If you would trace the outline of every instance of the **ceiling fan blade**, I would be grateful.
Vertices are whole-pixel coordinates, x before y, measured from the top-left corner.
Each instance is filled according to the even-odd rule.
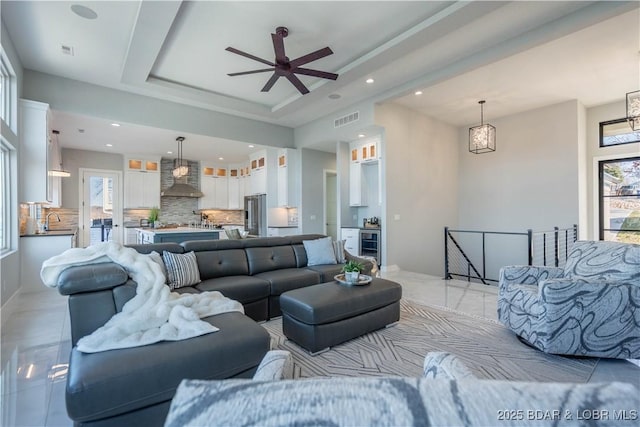
[[[227,47],[225,50],[254,60],[271,66],[275,66],[275,64],[266,60],[263,59],[231,47]]]
[[[316,70],[304,68],[297,68],[292,70],[293,73],[300,74],[328,79],[335,80],[337,79],[339,75],[333,73]]]
[[[287,61],[286,58],[284,45],[282,36],[277,34],[271,34],[275,55],[275,61],[278,63],[283,63],[283,64]]]
[[[293,73],[290,73],[285,75],[285,76],[300,92],[302,95],[309,93],[309,91],[304,85]]]
[[[332,50],[328,47],[326,47],[316,51],[303,56],[289,62],[292,69],[327,56],[333,54]]]
[[[278,79],[279,79],[280,75],[274,72],[271,78],[270,78],[262,89],[261,91],[263,92],[267,92],[271,89]]]
[[[272,71],[275,69],[273,68],[268,68],[266,69],[260,69],[249,71],[233,73],[229,73],[226,75],[231,76],[235,76],[251,74],[266,72]]]

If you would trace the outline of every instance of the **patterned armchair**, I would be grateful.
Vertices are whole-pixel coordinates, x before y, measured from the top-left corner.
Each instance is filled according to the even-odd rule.
[[[499,320],[532,346],[548,353],[626,359],[640,359],[640,245],[603,241],[577,241],[572,248],[564,268],[525,266],[511,266],[501,268],[499,282],[498,313]]]

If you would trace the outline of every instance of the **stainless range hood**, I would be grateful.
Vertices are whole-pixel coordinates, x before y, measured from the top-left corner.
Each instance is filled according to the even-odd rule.
[[[188,176],[186,176],[179,178],[174,178],[174,184],[170,187],[161,192],[161,196],[178,197],[185,197],[198,198],[203,197],[203,193],[197,189],[187,183]]]

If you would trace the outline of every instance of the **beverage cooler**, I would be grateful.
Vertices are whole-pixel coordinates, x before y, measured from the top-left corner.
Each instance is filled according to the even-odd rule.
[[[375,258],[378,265],[380,265],[381,260],[380,253],[381,246],[380,237],[380,230],[370,230],[362,229],[360,232],[360,255],[365,256],[370,256]]]

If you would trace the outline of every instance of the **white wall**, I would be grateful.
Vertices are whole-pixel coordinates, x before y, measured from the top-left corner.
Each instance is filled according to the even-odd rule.
[[[303,233],[324,233],[324,222],[323,224],[324,212],[323,190],[324,182],[324,170],[336,170],[336,154],[307,149],[301,149],[300,157],[302,174],[301,181],[301,204],[299,210],[299,224],[301,224]]]
[[[497,139],[497,151],[478,155],[468,152],[468,127],[459,129],[459,142],[461,149],[459,154],[458,219],[458,229],[471,230],[513,232],[540,231],[552,230],[555,225],[563,228],[579,222],[579,175],[580,151],[579,112],[582,107],[575,100],[493,120],[487,120],[496,127]],[[514,264],[527,264],[527,238],[491,236],[486,244],[490,257],[487,261],[488,277],[496,278],[500,266]],[[474,239],[475,245],[471,251],[474,262],[479,269],[479,241]]]
[[[619,145],[607,147],[599,148],[599,123],[605,121],[613,120],[622,118],[626,116],[625,99],[616,102],[591,108],[587,110],[587,146],[586,155],[587,197],[588,223],[586,229],[588,239],[598,239],[599,216],[598,207],[598,177],[597,168],[599,160],[605,160],[635,156],[640,156],[640,143]]]
[[[384,127],[384,171],[386,191],[384,236],[386,243],[386,266],[396,265],[404,270],[442,276],[444,271],[443,227],[456,226],[458,203],[456,195],[458,184],[458,156],[459,148],[457,128],[404,107],[393,104],[376,105],[375,118],[376,125]]]
[[[71,173],[71,177],[62,178],[62,207],[72,209],[79,207],[79,184],[80,186],[79,168],[83,168],[109,170],[123,171],[124,165],[124,160],[123,155],[75,149],[63,148],[62,155],[65,169]]]
[[[13,192],[11,204],[13,220],[11,224],[5,224],[11,234],[14,246],[17,250],[4,256],[0,260],[0,275],[1,279],[0,304],[2,307],[17,292],[20,286],[20,257],[18,241],[19,231],[19,225],[18,220],[19,214],[17,197],[21,188],[21,184],[18,180],[18,168],[20,152],[20,142],[17,134],[16,119],[14,124],[5,125],[4,121],[0,120],[2,137],[16,150],[16,158],[12,164],[13,168],[13,178],[17,185],[12,188]],[[23,68],[12,41],[7,31],[4,22],[0,21],[0,29],[1,33],[0,40],[2,46],[13,68],[16,75],[17,85],[17,98],[22,97]],[[19,114],[17,107],[16,114]]]

